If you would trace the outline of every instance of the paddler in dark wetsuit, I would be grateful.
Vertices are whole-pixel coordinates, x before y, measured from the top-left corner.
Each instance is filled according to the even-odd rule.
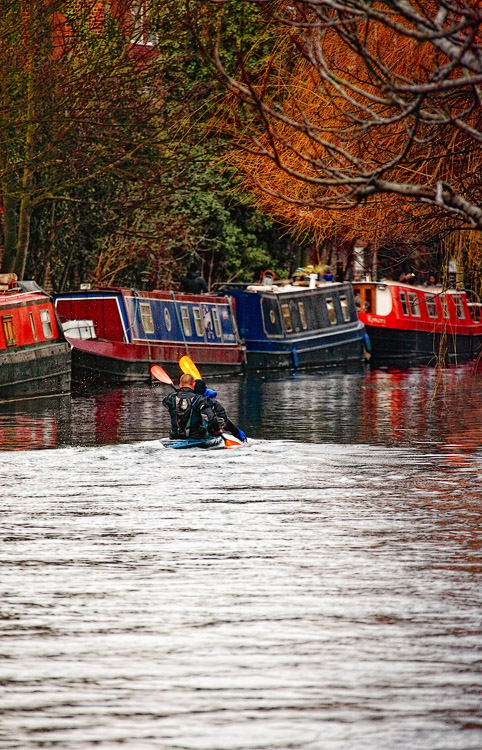
[[[180,381],[180,389],[175,393],[169,395],[163,399],[163,405],[170,411],[172,430],[170,434],[170,438],[197,438],[221,434],[221,426],[215,414],[211,400],[194,392],[195,379],[189,374],[182,374]]]
[[[247,441],[247,436],[240,428],[236,427],[229,418],[224,407],[220,402],[216,400],[217,392],[207,388],[205,382],[200,379],[196,379],[194,387],[194,392],[203,396],[211,401],[213,410],[215,414],[221,429],[225,431],[229,432],[237,438],[245,442]]]

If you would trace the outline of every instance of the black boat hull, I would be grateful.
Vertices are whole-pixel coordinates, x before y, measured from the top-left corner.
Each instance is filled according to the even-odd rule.
[[[178,360],[165,362],[162,358],[156,358],[153,351],[151,359],[135,359],[119,358],[86,351],[79,349],[74,343],[72,355],[72,374],[73,382],[78,385],[99,384],[125,385],[131,383],[147,383],[152,382],[152,376],[150,370],[153,364],[160,364],[173,379],[178,379],[180,375]],[[243,373],[245,368],[244,362],[229,362],[203,363],[198,360],[198,364],[203,373],[207,377],[239,375]]]
[[[466,335],[453,335],[448,331],[443,334],[435,332],[383,328],[367,325],[367,331],[371,344],[371,358],[370,362],[372,366],[390,366],[403,368],[420,365],[445,365],[458,364],[474,360],[480,353],[482,346],[482,336]]]
[[[0,401],[9,401],[62,395],[70,392],[71,380],[71,345],[65,341],[40,343],[35,345],[0,352]]]

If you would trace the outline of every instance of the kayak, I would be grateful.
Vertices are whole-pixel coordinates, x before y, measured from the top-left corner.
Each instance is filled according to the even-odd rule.
[[[161,439],[161,445],[166,448],[181,449],[194,448],[211,449],[215,449],[235,448],[243,445],[242,441],[230,434],[223,433],[223,437],[219,436],[210,436],[202,438],[177,438],[173,439],[167,438]]]

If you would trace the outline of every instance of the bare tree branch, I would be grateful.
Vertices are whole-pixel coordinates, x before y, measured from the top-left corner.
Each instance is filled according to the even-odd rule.
[[[207,41],[205,25],[203,49],[231,95],[225,100],[224,130],[245,154],[244,174],[253,176],[255,188],[289,203],[337,211],[369,202],[376,195],[390,195],[430,207],[455,226],[465,223],[482,230],[482,196],[480,143],[482,139],[482,117],[480,87],[482,83],[482,9],[476,0],[377,0],[279,0],[267,3],[262,0],[237,1],[237,6],[258,6],[273,41],[265,67],[255,55],[246,56],[240,51],[236,75],[224,63],[222,8],[231,2],[202,0],[191,7],[197,21],[216,18],[219,26]],[[276,165],[281,176],[276,177],[270,167],[263,179],[261,163]],[[243,159],[232,158],[241,169]]]

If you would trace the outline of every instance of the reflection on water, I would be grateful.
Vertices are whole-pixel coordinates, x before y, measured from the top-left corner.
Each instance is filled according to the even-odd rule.
[[[480,461],[441,465],[438,453],[404,448],[256,439],[237,451],[164,451],[154,442],[1,453],[1,577],[0,746],[7,749],[118,750],[479,750],[482,745],[481,670],[482,567],[480,525]],[[129,409],[123,407],[118,420],[128,419]]]
[[[308,373],[218,382],[219,397],[252,440],[236,451],[165,451],[155,439],[168,431],[167,416],[160,401],[168,389],[162,386],[103,389],[63,399],[11,406],[0,411],[0,655],[0,747],[9,750],[94,750],[414,750],[479,750],[482,746],[482,538],[481,376],[464,369],[436,372],[422,369],[404,372]]]
[[[443,447],[453,444],[466,451],[478,450],[482,440],[482,373],[477,374],[468,366],[441,371],[425,368],[402,371],[358,371],[351,374],[325,371],[293,374],[261,375],[210,383],[231,415],[250,436],[269,439],[289,439],[304,442],[362,443],[398,446],[404,445],[427,444]],[[165,437],[169,429],[167,414],[161,403],[169,388],[156,382],[153,386],[137,386],[121,388],[103,388],[62,398],[3,405],[0,414],[0,450],[10,450],[75,445],[112,444]]]

